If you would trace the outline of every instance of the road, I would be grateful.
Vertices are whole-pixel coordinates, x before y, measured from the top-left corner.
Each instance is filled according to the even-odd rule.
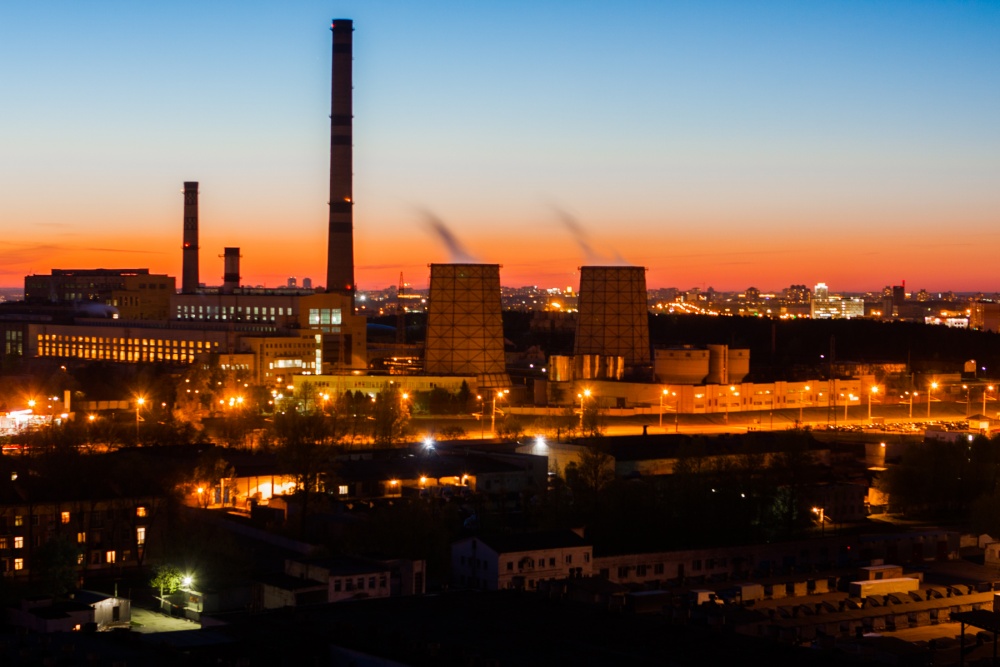
[[[671,413],[664,414],[662,428],[658,414],[651,414],[622,417],[605,416],[604,421],[604,435],[622,436],[647,434],[679,433],[698,434],[746,433],[750,431],[777,431],[795,429],[799,424],[800,411],[796,408],[769,411],[717,413],[711,414],[682,414],[675,416]],[[927,422],[926,411],[918,411],[911,418],[908,405],[872,406],[872,421],[868,417],[868,405],[848,407],[846,420],[844,407],[803,409],[801,426],[819,429],[830,427],[869,425],[877,418],[888,424],[912,424],[923,425]],[[483,439],[490,440],[498,437],[473,416],[438,417],[418,416],[410,423],[420,440],[449,427],[463,427],[469,440]],[[941,402],[932,405],[932,420],[953,422],[966,420],[966,404]],[[532,426],[538,422],[547,422],[546,430],[550,430],[553,419],[526,415],[516,415],[528,436],[533,435]],[[869,433],[881,433],[879,429],[871,429]],[[888,431],[898,435],[900,431]],[[923,432],[921,429],[910,434]]]

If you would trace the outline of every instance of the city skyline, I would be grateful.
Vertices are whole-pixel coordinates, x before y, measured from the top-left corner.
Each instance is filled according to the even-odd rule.
[[[469,260],[499,264],[504,285],[577,286],[580,265],[626,263],[648,267],[648,287],[778,290],[791,284],[827,283],[833,291],[868,291],[904,280],[914,290],[995,291],[990,251],[1000,207],[1000,92],[994,84],[1000,49],[992,37],[1000,23],[998,5],[888,2],[876,5],[786,2],[636,5],[611,16],[597,3],[507,3],[504,11],[445,2],[427,5],[302,2],[290,9],[256,2],[228,11],[184,3],[167,8],[103,2],[96,7],[19,5],[0,8],[0,50],[11,100],[2,138],[0,215],[6,221],[0,284],[19,285],[25,275],[63,268],[140,266],[179,277],[183,180],[201,182],[201,276],[207,284],[221,283],[223,246],[242,248],[244,284],[282,285],[289,275],[323,284],[329,145],[329,20],[341,16],[355,21],[355,258],[360,291],[395,285],[401,270],[408,284],[426,286],[430,264],[455,261],[430,224],[438,219],[460,241]]]

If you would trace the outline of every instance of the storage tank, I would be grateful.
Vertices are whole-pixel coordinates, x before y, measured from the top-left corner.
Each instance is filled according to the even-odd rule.
[[[694,385],[702,383],[709,371],[709,350],[690,347],[683,348],[657,349],[654,353],[654,372],[659,382],[665,384],[675,384]]]
[[[750,349],[734,349],[730,348],[728,351],[728,371],[730,383],[741,383],[749,373],[750,357]]]
[[[569,382],[573,380],[573,357],[562,355],[554,355],[549,358],[548,367],[548,379],[553,382]]]
[[[709,361],[709,366],[708,375],[705,380],[706,384],[717,384],[721,385],[730,384],[731,380],[729,372],[729,366],[728,345],[708,345]]]

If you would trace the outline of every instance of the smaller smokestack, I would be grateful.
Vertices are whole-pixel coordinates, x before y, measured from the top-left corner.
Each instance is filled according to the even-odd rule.
[[[183,242],[182,251],[182,294],[195,294],[199,287],[199,252],[198,243],[199,239],[198,188],[199,182],[184,182]]]
[[[224,250],[224,272],[222,294],[231,294],[239,287],[240,281],[240,249],[237,247],[226,247]]]

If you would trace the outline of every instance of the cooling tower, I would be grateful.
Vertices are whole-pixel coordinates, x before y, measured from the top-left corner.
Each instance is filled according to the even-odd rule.
[[[181,293],[186,294],[193,294],[197,292],[199,285],[198,212],[198,182],[184,182],[183,240],[182,253],[182,284]]]
[[[650,365],[650,355],[645,274],[645,268],[622,266],[583,266],[581,270],[580,288],[578,299],[578,317],[574,348],[574,355],[624,356],[626,367],[633,368]]]
[[[353,21],[344,19],[335,19],[332,23],[333,44],[332,48],[330,178],[327,272],[326,291],[355,296],[353,246],[353,156],[352,53]]]
[[[501,312],[501,298],[499,264],[431,264],[431,272],[425,355],[425,373],[433,375],[468,375],[477,377],[479,389],[510,387],[510,378],[506,375]]]

